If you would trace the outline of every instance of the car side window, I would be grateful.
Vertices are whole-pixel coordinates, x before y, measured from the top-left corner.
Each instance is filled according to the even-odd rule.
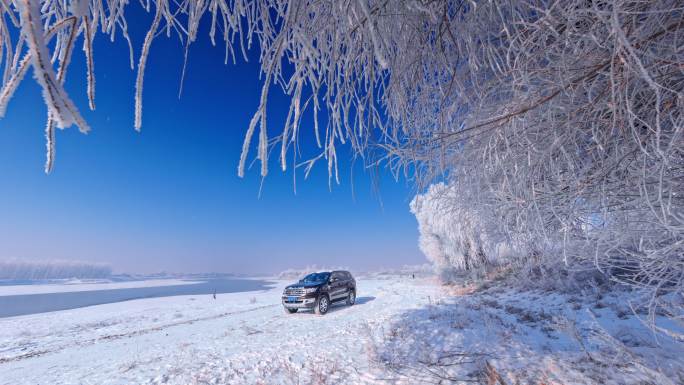
[[[342,279],[342,278],[339,273],[335,272],[331,274],[331,281],[338,281]]]

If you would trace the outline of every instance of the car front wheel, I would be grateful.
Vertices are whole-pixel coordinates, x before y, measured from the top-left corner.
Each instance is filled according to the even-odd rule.
[[[319,315],[323,315],[327,313],[329,309],[330,303],[329,298],[325,295],[321,295],[317,301],[314,309],[315,313]]]

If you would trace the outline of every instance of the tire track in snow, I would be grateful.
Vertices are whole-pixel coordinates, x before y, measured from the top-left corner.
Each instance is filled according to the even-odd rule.
[[[0,365],[11,362],[14,362],[58,352],[72,347],[93,345],[99,342],[105,342],[134,337],[159,331],[178,326],[191,324],[198,322],[213,320],[229,316],[248,313],[281,305],[279,303],[261,306],[245,310],[226,312],[215,315],[179,321],[158,326],[141,329],[123,333],[112,334],[79,342],[64,345],[54,349],[35,351],[10,357],[0,357]]]

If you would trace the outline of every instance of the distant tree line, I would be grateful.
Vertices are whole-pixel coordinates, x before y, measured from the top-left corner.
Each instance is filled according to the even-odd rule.
[[[0,261],[0,279],[9,280],[33,280],[62,279],[79,278],[77,279],[107,278],[111,276],[112,271],[110,265],[86,262],[58,260],[50,261],[26,261],[16,259],[12,260]]]

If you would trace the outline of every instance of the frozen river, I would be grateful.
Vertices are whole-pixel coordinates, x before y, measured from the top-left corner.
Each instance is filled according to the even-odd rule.
[[[0,317],[8,317],[79,308],[89,306],[146,298],[166,297],[184,295],[208,295],[260,290],[268,289],[267,282],[258,280],[230,278],[204,280],[194,282],[172,283],[167,286],[120,288],[100,290],[74,291],[32,294],[10,295],[0,296]]]

